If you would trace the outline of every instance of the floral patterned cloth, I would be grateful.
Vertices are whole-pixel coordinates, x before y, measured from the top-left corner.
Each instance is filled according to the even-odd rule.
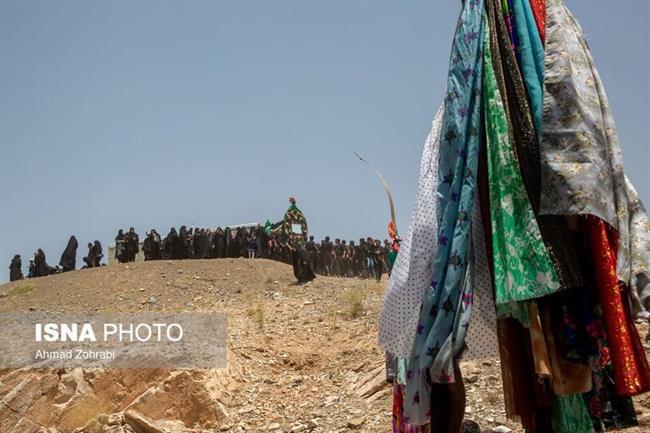
[[[521,306],[515,301],[524,301],[540,297],[557,291],[560,286],[557,275],[544,244],[529,200],[522,179],[514,149],[509,137],[509,126],[493,68],[491,51],[486,37],[483,81],[487,143],[491,225],[492,225],[492,243],[497,311],[499,315],[514,315],[524,323],[528,323],[527,312],[521,317]]]
[[[408,364],[406,390],[407,412],[414,423],[423,423],[429,409],[427,375],[433,382],[446,383],[455,381],[453,359],[462,350],[466,325],[471,309],[471,286],[466,284],[472,209],[474,204],[481,126],[481,105],[482,49],[484,25],[484,7],[482,0],[471,0],[463,3],[453,43],[447,85],[441,140],[438,194],[439,230],[431,286],[425,294],[420,314],[412,356]]]
[[[408,417],[404,412],[404,385],[396,382],[393,385],[393,414],[392,425],[393,433],[425,433],[429,431],[429,425],[415,425],[410,423]]]
[[[639,210],[632,214],[626,179],[624,175],[620,146],[613,117],[604,88],[580,26],[561,0],[547,0],[547,11],[546,52],[544,78],[544,103],[540,146],[542,170],[541,214],[568,215],[588,214],[598,217],[617,230],[619,239],[616,262],[618,279],[628,284],[638,272],[647,272],[648,250],[641,252],[638,246],[644,236],[644,229],[635,223],[644,219]],[[638,259],[630,257],[636,251]]]
[[[630,284],[631,289],[630,293],[634,302],[632,304],[636,314],[642,312],[646,318],[650,316],[647,310],[650,309],[650,221],[643,204],[640,199],[637,192],[632,184],[626,176],[626,183],[628,199],[628,208],[630,224],[629,238],[631,269],[632,276]]]

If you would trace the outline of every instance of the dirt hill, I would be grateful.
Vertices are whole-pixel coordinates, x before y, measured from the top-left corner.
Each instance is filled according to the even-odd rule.
[[[290,266],[265,260],[224,259],[216,260],[165,261],[122,264],[0,285],[0,311],[92,312],[113,311],[219,311],[228,314],[228,365],[227,369],[199,370],[148,369],[144,370],[94,369],[50,370],[0,370],[0,433],[91,432],[113,433],[296,432],[328,433],[353,431],[373,433],[390,431],[392,398],[384,380],[384,355],[377,345],[377,323],[385,285],[359,279],[320,277],[306,286],[296,286]],[[468,393],[467,417],[478,421],[485,432],[502,423],[517,431],[516,425],[504,420],[498,360],[485,360],[463,365]],[[637,402],[642,418],[650,408],[650,399]],[[640,432],[650,428],[647,417]]]

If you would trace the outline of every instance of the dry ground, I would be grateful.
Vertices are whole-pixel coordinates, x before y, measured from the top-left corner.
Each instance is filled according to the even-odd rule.
[[[377,346],[377,323],[385,285],[358,279],[320,277],[306,286],[295,286],[290,266],[265,260],[224,259],[218,260],[164,261],[115,265],[0,285],[0,311],[94,312],[125,311],[219,311],[228,314],[228,368],[220,370],[114,370],[98,369],[50,370],[0,370],[0,433],[72,432],[135,433],[184,432],[347,432],[377,433],[390,431],[391,401],[389,390],[383,383],[384,354]],[[464,365],[468,394],[467,418],[477,420],[485,432],[502,422],[518,432],[517,425],[504,420],[498,360],[483,360]],[[629,432],[650,431],[650,398],[637,403],[644,425]]]

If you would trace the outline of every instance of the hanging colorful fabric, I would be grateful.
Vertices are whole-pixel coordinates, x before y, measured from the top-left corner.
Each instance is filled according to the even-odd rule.
[[[497,311],[501,315],[522,315],[520,307],[508,303],[533,299],[555,292],[560,287],[557,275],[545,247],[529,200],[525,189],[513,147],[509,137],[508,122],[494,72],[490,47],[486,37],[483,83],[487,144],[493,256]],[[528,324],[527,311],[523,317],[516,317]]]
[[[464,1],[454,38],[450,62],[442,132],[438,191],[439,230],[431,286],[423,301],[412,355],[408,367],[406,397],[415,423],[422,422],[429,409],[427,377],[429,373],[433,382],[447,383],[455,381],[453,360],[463,347],[465,329],[461,325],[468,322],[471,306],[471,287],[465,286],[467,293],[462,289],[466,278],[468,245],[471,231],[471,218],[476,186],[476,178],[481,129],[481,100],[482,54],[484,5],[482,0]]]
[[[625,308],[626,300],[619,285],[616,273],[616,255],[615,250],[616,240],[609,237],[603,220],[593,217],[587,217],[585,223],[586,230],[595,267],[596,283],[598,289],[600,304],[603,311],[603,318],[613,364],[617,391],[621,395],[636,395],[650,390],[650,370],[642,347],[637,344],[638,336],[635,329],[630,328],[631,319]]]
[[[553,433],[590,433],[594,432],[591,418],[581,394],[566,396],[557,396],[553,406]]]
[[[574,240],[564,217],[552,215],[539,215],[540,177],[540,157],[539,146],[526,89],[518,66],[511,49],[503,14],[497,0],[492,0],[486,3],[492,37],[491,46],[495,75],[502,97],[510,130],[511,139],[516,151],[517,160],[525,187],[537,221],[541,235],[558,276],[562,290],[582,286],[582,277],[578,264]]]
[[[586,41],[579,25],[561,0],[547,0],[547,14],[546,49],[544,79],[544,103],[540,147],[541,173],[542,187],[540,213],[552,215],[580,215],[589,214],[598,217],[617,230],[619,238],[616,263],[618,279],[628,284],[635,271],[631,269],[630,254],[630,217],[628,209],[628,197],[620,147],[615,124],[605,91]]]
[[[529,0],[514,0],[514,16],[519,43],[520,47],[519,51],[521,56],[520,65],[525,84],[527,89],[531,107],[534,124],[538,135],[541,130],[541,126],[543,103],[544,50],[533,14],[530,5]]]
[[[546,43],[545,42],[546,24],[546,0],[530,0],[530,5],[534,16],[538,31],[542,44]]]
[[[381,310],[379,328],[379,344],[387,351],[399,357],[406,358],[410,357],[416,332],[423,295],[429,286],[437,243],[436,240],[438,224],[437,200],[436,193],[438,182],[438,170],[440,139],[440,131],[443,114],[442,106],[435,115],[430,132],[425,143],[421,161],[418,191],[415,205],[407,232],[400,246],[400,250],[393,267]]]

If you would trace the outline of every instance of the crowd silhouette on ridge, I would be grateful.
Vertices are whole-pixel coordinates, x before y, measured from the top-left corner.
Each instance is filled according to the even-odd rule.
[[[387,260],[391,245],[387,239],[382,242],[369,237],[359,239],[358,243],[339,239],[331,240],[328,235],[318,243],[311,235],[306,242],[299,244],[283,242],[276,236],[269,235],[262,226],[208,229],[200,228],[188,228],[184,225],[177,231],[173,226],[164,239],[154,228],[147,233],[142,243],[138,234],[132,226],[126,233],[120,228],[115,239],[115,260],[121,263],[134,262],[141,251],[145,261],[164,260],[231,258],[245,257],[250,259],[264,258],[291,264],[293,252],[297,249],[308,266],[317,274],[333,276],[371,278],[380,281],[383,274],[390,271]],[[29,260],[27,279],[75,270],[78,242],[73,234],[64,250],[58,265],[50,266],[46,260],[45,253],[39,248]],[[99,267],[104,256],[101,243],[96,240],[87,244],[88,252],[83,259],[83,268]],[[21,256],[17,254],[12,260],[10,266],[10,281],[24,279]]]

